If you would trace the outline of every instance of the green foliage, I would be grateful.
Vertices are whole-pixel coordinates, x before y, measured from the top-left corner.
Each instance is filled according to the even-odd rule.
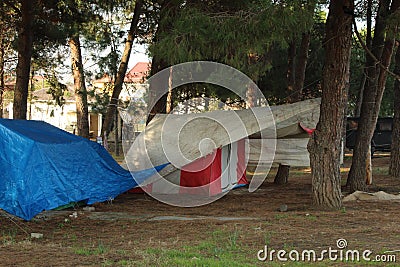
[[[311,33],[311,38],[309,48],[309,56],[307,64],[303,93],[304,97],[307,98],[320,97],[321,93],[320,88],[320,83],[322,75],[322,71],[324,62],[324,50],[322,46],[324,37],[326,14],[325,12],[317,10],[314,15],[314,24],[310,31]],[[286,90],[287,86],[288,50],[284,47],[272,45],[268,54],[268,59],[272,67],[268,72],[259,79],[258,84],[259,87],[270,104],[281,104],[286,102],[290,92]],[[295,36],[293,40],[296,44],[300,42],[300,36]]]
[[[208,60],[220,62],[237,68],[255,80],[266,73],[271,67],[265,56],[273,44],[285,48],[293,36],[310,28],[312,24],[312,11],[298,7],[298,3],[288,2],[288,6],[274,4],[270,1],[243,2],[239,5],[238,1],[233,1],[234,7],[225,8],[217,6],[190,5],[184,5],[177,10],[170,10],[175,16],[165,16],[159,24],[170,25],[169,29],[158,34],[158,42],[153,43],[150,47],[151,54],[164,58],[166,62],[171,65],[183,62],[197,60]]]
[[[205,60],[223,63],[231,66],[243,72],[255,81],[267,82],[266,89],[272,94],[281,90],[283,86],[277,86],[269,83],[268,75],[274,75],[274,81],[285,81],[286,71],[282,72],[279,66],[286,66],[286,56],[282,56],[292,39],[300,37],[303,32],[309,31],[312,27],[315,2],[311,0],[306,4],[301,1],[268,1],[264,0],[252,1],[209,1],[205,0],[196,2],[192,1],[183,3],[170,7],[160,19],[158,32],[154,42],[149,47],[150,55],[162,58],[168,65],[172,65],[188,61]],[[187,95],[208,96],[215,94],[224,100],[236,98],[228,91],[214,86],[191,86],[191,88],[184,88],[185,93],[179,92],[176,96]]]
[[[91,107],[92,112],[104,115],[106,114],[106,111],[110,101],[109,93],[108,93],[110,88],[112,88],[112,87],[111,83],[110,85],[106,85],[106,87],[102,90],[97,89],[99,88],[93,88],[92,90],[88,90],[88,96],[92,98],[93,99],[94,97],[94,101],[89,102],[89,106]]]
[[[50,87],[47,91],[47,93],[52,95],[53,99],[55,100],[57,105],[61,106],[65,104],[65,102],[64,95],[67,89],[67,86],[59,81],[55,75],[54,74],[50,76],[49,76],[47,80],[48,84],[49,82]]]

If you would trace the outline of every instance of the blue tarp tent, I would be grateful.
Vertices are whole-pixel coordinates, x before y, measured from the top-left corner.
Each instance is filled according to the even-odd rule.
[[[101,145],[78,136],[74,135],[41,121],[16,120],[0,119],[0,208],[12,214],[27,220],[31,219],[37,214],[44,210],[50,210],[72,202],[85,201],[89,204],[108,200],[138,185],[131,175],[140,180],[145,179],[157,171],[153,169],[132,173],[122,168],[108,153]],[[162,169],[160,165],[157,170]]]

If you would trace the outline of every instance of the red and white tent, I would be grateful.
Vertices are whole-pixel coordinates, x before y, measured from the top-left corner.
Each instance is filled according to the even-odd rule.
[[[243,139],[223,147],[215,149],[212,153],[197,159],[185,166],[170,173],[165,177],[171,184],[160,181],[153,182],[145,186],[141,189],[135,188],[129,192],[138,192],[145,191],[149,193],[170,194],[193,194],[213,196],[230,190],[234,188],[247,185],[248,183],[246,176],[245,141]]]

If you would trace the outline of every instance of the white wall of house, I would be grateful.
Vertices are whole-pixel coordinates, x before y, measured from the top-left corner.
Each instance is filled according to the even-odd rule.
[[[53,103],[49,103],[46,101],[36,101],[28,104],[28,108],[31,112],[29,119],[36,120],[41,120],[53,125],[61,129],[66,130],[71,132],[76,124],[76,107],[74,102],[70,101],[66,102],[63,106],[54,105]]]

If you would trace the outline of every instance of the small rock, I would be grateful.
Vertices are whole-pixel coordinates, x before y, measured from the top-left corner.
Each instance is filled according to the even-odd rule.
[[[77,218],[77,212],[74,212],[70,215],[68,216],[72,218]]]
[[[31,233],[31,238],[37,238],[38,239],[43,238],[43,234],[39,233]]]
[[[280,206],[279,209],[280,212],[286,212],[288,210],[288,206],[284,204]]]
[[[89,212],[95,211],[95,207],[87,206],[82,208],[84,209],[82,210],[86,211],[90,211]]]

